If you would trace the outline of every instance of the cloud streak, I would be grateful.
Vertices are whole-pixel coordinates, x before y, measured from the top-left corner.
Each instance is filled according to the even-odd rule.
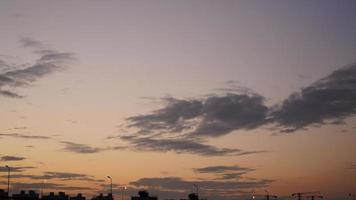
[[[11,177],[15,179],[20,178],[25,178],[35,180],[44,180],[42,179],[51,180],[53,179],[65,181],[72,180],[86,181],[95,182],[103,182],[105,181],[101,179],[97,179],[92,176],[84,174],[77,173],[63,172],[45,172],[41,175],[21,174],[12,174]]]
[[[11,167],[11,171],[14,172],[21,172],[25,171],[29,169],[33,169],[37,167],[29,166],[9,166]],[[0,172],[7,172],[8,170],[8,168],[4,166],[0,166]]]
[[[8,134],[0,133],[0,136],[7,137],[19,138],[26,139],[36,139],[45,140],[52,139],[51,137],[47,136],[36,135],[32,135],[17,133],[10,133]]]
[[[21,161],[27,159],[25,157],[15,156],[1,156],[0,160],[3,161]]]
[[[204,174],[208,173],[217,175],[218,176],[217,180],[227,180],[241,178],[241,176],[253,171],[256,169],[243,167],[238,166],[234,165],[236,166],[211,166],[200,168],[194,168],[193,171],[197,173]]]
[[[43,77],[64,69],[74,60],[74,53],[62,52],[54,50],[48,48],[40,42],[27,38],[23,38],[21,41],[24,47],[28,47],[34,49],[34,53],[40,56],[33,65],[23,65],[23,67],[17,68],[19,67],[14,68],[10,67],[11,65],[2,60],[0,63],[2,66],[6,66],[6,71],[0,73],[0,95],[7,97],[16,98],[22,98],[23,96],[17,93],[16,90],[18,88],[30,85],[37,80]]]
[[[240,171],[254,171],[254,169],[250,168],[243,167],[237,166],[210,166],[206,167],[200,168],[195,168],[192,170],[198,173],[221,173],[234,171],[232,172]]]
[[[66,146],[62,149],[65,151],[72,152],[76,153],[85,154],[97,153],[108,149],[104,148],[92,147],[88,145],[65,141],[63,141],[59,142],[63,144]]]
[[[73,186],[69,186],[64,184],[54,183],[46,183],[46,188],[60,191],[75,191],[90,190],[94,190],[94,188],[87,187]],[[20,182],[13,182],[12,184],[11,182],[12,190],[12,191],[29,190],[39,190],[42,186],[43,183],[41,182],[22,183]],[[6,184],[6,182],[0,182],[2,184]]]
[[[356,63],[355,63],[335,71],[329,75],[304,88],[299,92],[292,94],[285,100],[282,103],[272,114],[272,120],[282,127],[286,128],[287,131],[292,132],[296,130],[304,128],[310,125],[317,125],[324,124],[330,121],[342,122],[346,118],[356,113]]]
[[[166,152],[171,151],[180,154],[184,153],[189,154],[195,154],[205,156],[225,156],[229,155],[234,156],[250,154],[255,153],[261,153],[257,151],[244,151],[239,149],[223,148],[219,148],[214,146],[201,143],[197,141],[185,139],[156,139],[148,137],[141,138],[129,136],[124,136],[120,138],[125,141],[128,141],[131,145],[130,147],[135,150],[142,151]]]

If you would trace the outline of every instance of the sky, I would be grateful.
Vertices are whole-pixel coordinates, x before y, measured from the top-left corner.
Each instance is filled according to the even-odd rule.
[[[144,189],[161,199],[185,198],[199,187],[199,196],[218,200],[249,199],[254,195],[261,199],[267,192],[278,195],[280,199],[290,199],[293,192],[320,192],[327,200],[348,199],[348,194],[356,191],[356,64],[356,2],[351,0],[338,1],[320,0],[273,0],[165,1],[161,0],[145,1],[33,1],[3,0],[0,4],[0,188],[7,189],[7,164],[11,170],[11,192],[15,193],[22,189],[34,189],[39,191],[44,182],[46,193],[53,191],[64,191],[70,194],[81,192],[89,196],[108,192],[110,180],[106,176],[112,177],[115,197],[119,199],[125,186],[124,199]]]

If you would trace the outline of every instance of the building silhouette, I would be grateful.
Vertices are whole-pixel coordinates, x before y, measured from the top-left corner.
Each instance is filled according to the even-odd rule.
[[[149,193],[147,191],[143,190],[141,191],[139,191],[138,194],[140,196],[133,196],[132,195],[131,200],[158,200],[158,198],[157,197],[153,197],[149,196]]]
[[[17,194],[12,194],[12,196],[9,196],[7,191],[0,189],[0,200],[86,200],[86,197],[79,193],[75,196],[70,196],[68,195],[64,192],[59,192],[56,194],[53,192],[51,192],[47,195],[43,195],[42,197],[37,193],[33,190],[30,190],[27,192],[23,190],[21,191]],[[158,200],[158,198],[153,196],[150,196],[148,192],[146,190],[142,190],[138,192],[138,196],[131,196],[131,200]],[[101,192],[98,196],[94,196],[91,200],[114,200],[112,193],[107,193],[109,194],[105,195]],[[188,195],[188,199],[179,199],[182,200],[207,200],[205,199],[200,199],[197,193],[192,193]]]
[[[188,199],[179,199],[182,200],[199,200],[199,198],[198,194],[194,193],[190,193],[188,196]]]
[[[42,198],[42,200],[69,200],[69,196],[64,193],[66,192],[58,192],[58,194],[57,196],[54,192],[50,192],[49,195],[44,195]]]
[[[13,194],[11,198],[14,200],[39,200],[39,194],[37,193],[33,190],[29,190],[29,192],[27,193],[23,190],[18,194]]]
[[[92,198],[91,200],[113,200],[113,197],[111,193],[108,193],[106,196],[101,193],[99,195]]]
[[[86,198],[80,193],[78,193],[77,196],[70,197],[69,200],[86,200]]]
[[[4,191],[6,190],[0,189],[0,200],[3,200],[8,199],[8,192]]]

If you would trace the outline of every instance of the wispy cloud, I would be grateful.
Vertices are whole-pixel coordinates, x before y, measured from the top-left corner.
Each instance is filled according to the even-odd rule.
[[[94,188],[77,186],[69,186],[65,184],[55,183],[46,183],[46,188],[49,189],[63,191],[75,191],[90,190],[94,190]],[[28,183],[16,182],[12,182],[11,185],[13,193],[14,191],[27,190],[38,190],[43,187],[42,186],[43,183],[41,182],[32,182]],[[6,184],[6,182],[0,182],[2,184]]]
[[[18,98],[22,98],[23,96],[17,93],[16,90],[17,88],[30,85],[38,79],[58,71],[65,69],[70,62],[74,60],[74,53],[62,52],[55,50],[50,49],[40,42],[32,39],[24,38],[20,41],[24,47],[32,48],[39,57],[34,64],[30,65],[25,64],[20,67],[10,67],[14,65],[9,64],[2,60],[1,59],[0,65],[6,67],[6,70],[0,73],[0,94],[7,97]]]
[[[0,156],[0,160],[3,161],[21,161],[27,159],[25,157],[15,156]]]
[[[12,168],[10,168],[12,172],[21,172],[25,171],[29,169],[33,169],[37,167],[29,166],[9,166]],[[8,168],[4,166],[0,166],[0,172],[7,172],[8,170]]]
[[[81,181],[100,182],[104,182],[104,180],[102,179],[96,179],[95,177],[85,174],[78,173],[64,172],[44,172],[44,173],[40,175],[22,174],[12,174],[11,176],[13,179],[22,178],[20,179],[24,178],[36,180],[42,180],[44,179],[49,180],[53,179],[62,180],[77,180]]]
[[[69,152],[79,153],[82,154],[86,154],[97,153],[104,150],[107,150],[107,148],[104,148],[92,147],[88,145],[65,141],[62,141],[60,142],[66,146],[62,149]]]
[[[17,133],[10,133],[8,134],[0,133],[0,136],[7,137],[19,138],[26,139],[42,139],[46,140],[48,139],[52,139],[52,138],[48,136],[34,135],[25,134]]]
[[[198,173],[222,173],[230,171],[230,172],[232,171],[236,172],[237,171],[253,171],[255,170],[251,168],[241,167],[236,165],[234,166],[211,166],[199,168],[195,168],[192,170]]]
[[[251,168],[242,167],[238,166],[234,165],[236,166],[211,166],[200,168],[194,168],[193,171],[197,173],[207,173],[214,174],[218,176],[217,180],[227,180],[241,178],[243,174],[244,175],[250,172],[255,171],[255,169]]]
[[[253,151],[249,152],[238,149],[223,148],[219,148],[214,146],[201,143],[197,141],[185,139],[156,139],[148,137],[143,137],[143,138],[131,136],[122,136],[121,138],[122,140],[130,142],[131,146],[130,147],[135,150],[142,151],[168,152],[171,151],[179,154],[183,153],[190,154],[195,154],[205,156],[214,156],[241,155],[245,155],[251,153],[261,153]]]

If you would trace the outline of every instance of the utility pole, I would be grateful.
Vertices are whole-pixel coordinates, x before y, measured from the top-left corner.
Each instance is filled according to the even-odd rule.
[[[198,185],[194,184],[193,184],[196,189],[196,193],[199,198],[199,189]]]
[[[106,177],[110,179],[110,193],[112,197],[113,200],[113,193],[112,184],[112,180],[111,176],[108,176]]]
[[[125,191],[127,188],[128,187],[124,186],[122,192],[122,200],[124,200],[125,192]]]
[[[41,198],[43,198],[43,194],[46,180],[45,178],[42,182],[41,193]]]
[[[266,198],[266,200],[270,200],[270,197],[275,198],[279,198],[275,195],[270,195],[268,191],[266,190],[264,191],[267,193]]]
[[[10,198],[10,167],[8,165],[4,166],[8,169],[8,179],[7,186],[8,198]]]
[[[311,194],[315,196],[311,198],[317,197],[321,198],[320,197],[315,195],[315,194],[319,194],[321,192],[307,192],[299,193],[301,192],[298,193],[293,193],[292,196],[293,197],[297,196],[298,198],[298,200],[301,200],[302,197],[307,197],[304,195],[309,194]],[[309,197],[311,197],[310,195]]]
[[[324,197],[321,195],[312,195],[310,196],[306,196],[306,198],[311,198],[311,200],[315,200],[313,199],[318,198],[322,199]]]

